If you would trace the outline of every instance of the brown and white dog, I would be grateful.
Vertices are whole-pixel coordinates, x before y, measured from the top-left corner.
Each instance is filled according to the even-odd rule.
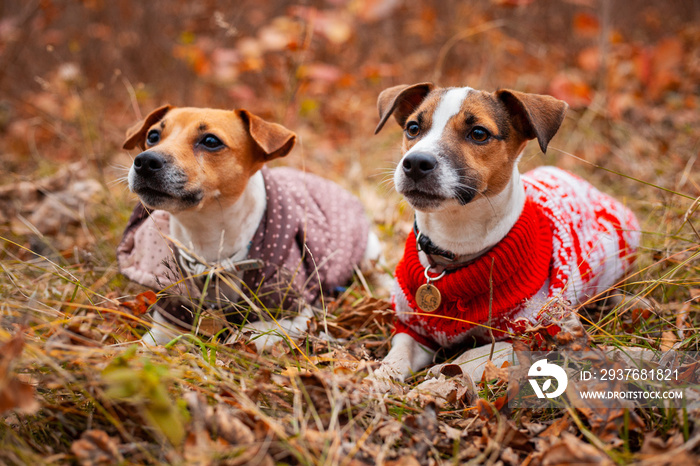
[[[415,210],[415,224],[397,268],[392,299],[396,313],[396,331],[389,354],[370,378],[377,386],[388,387],[387,380],[401,380],[432,363],[436,349],[472,347],[456,360],[466,374],[478,380],[491,350],[490,340],[507,340],[530,325],[550,323],[558,319],[550,314],[558,301],[575,305],[614,285],[630,265],[639,240],[639,226],[632,211],[576,176],[553,167],[541,167],[521,176],[517,164],[528,140],[536,138],[543,153],[562,123],[568,105],[554,97],[502,90],[492,93],[468,88],[439,88],[428,82],[387,88],[378,98],[379,121],[377,133],[392,114],[404,131],[402,156],[394,175],[394,185]],[[499,361],[511,356],[511,344],[501,341],[495,345]]]
[[[119,269],[130,279],[159,290],[170,290],[188,299],[171,300],[166,308],[157,308],[154,317],[156,325],[144,338],[147,343],[164,344],[175,336],[174,329],[190,329],[202,308],[225,308],[230,329],[241,328],[266,336],[255,341],[259,349],[277,341],[285,334],[294,337],[306,330],[311,308],[322,292],[332,292],[349,281],[356,267],[366,260],[377,259],[382,251],[376,236],[372,233],[359,200],[332,182],[313,175],[287,168],[267,169],[266,162],[289,154],[295,143],[296,135],[282,126],[262,119],[246,110],[231,111],[201,108],[179,108],[164,106],[155,110],[127,132],[124,149],[139,147],[144,151],[135,157],[128,176],[129,187],[142,201],[133,213],[118,250]],[[242,298],[252,307],[274,309],[296,307],[300,314],[294,318],[265,320],[264,314],[254,323],[255,313],[236,307]]]

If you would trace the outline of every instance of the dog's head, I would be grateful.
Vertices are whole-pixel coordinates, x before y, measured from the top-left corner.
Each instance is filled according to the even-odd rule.
[[[402,194],[415,209],[423,211],[437,211],[452,205],[466,205],[478,195],[490,196],[500,193],[511,179],[514,165],[528,140],[536,138],[543,152],[561,124],[568,106],[564,102],[549,96],[502,90],[491,93],[467,88],[438,88],[429,83],[402,85],[383,90],[378,99],[380,121],[375,132],[379,132],[392,113],[398,124],[404,129],[403,156],[395,172],[394,180],[397,191]]]
[[[123,148],[129,150],[139,146],[143,151],[135,158],[128,177],[130,189],[137,194],[145,206],[154,209],[162,209],[173,213],[201,206],[210,201],[234,202],[244,190],[250,177],[266,162],[276,158],[286,156],[294,146],[296,137],[294,133],[280,125],[268,122],[245,110],[232,111],[195,108],[177,108],[167,105],[153,111],[143,120],[127,131]]]

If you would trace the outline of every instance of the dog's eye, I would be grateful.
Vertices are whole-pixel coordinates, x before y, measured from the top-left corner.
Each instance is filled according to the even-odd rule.
[[[488,141],[491,135],[487,130],[481,127],[473,128],[468,137],[475,142],[480,143],[484,143]]]
[[[217,137],[213,135],[209,134],[201,138],[200,144],[206,148],[206,149],[213,150],[221,148],[223,145],[222,141]]]
[[[416,137],[420,134],[420,126],[415,122],[410,122],[406,127],[405,131],[406,135],[409,139],[412,139]]]
[[[149,145],[153,145],[159,142],[160,140],[160,135],[159,131],[155,130],[151,130],[147,135],[147,142]]]

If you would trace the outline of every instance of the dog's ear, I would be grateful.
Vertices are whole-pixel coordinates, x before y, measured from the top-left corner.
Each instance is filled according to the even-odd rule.
[[[292,149],[296,141],[296,134],[283,126],[275,123],[268,122],[244,109],[240,109],[237,113],[245,123],[250,135],[260,150],[263,152],[265,161],[269,161],[277,158],[286,156]]]
[[[382,129],[391,114],[393,114],[398,124],[403,127],[408,116],[417,108],[427,95],[434,87],[433,83],[425,82],[411,85],[402,85],[396,86],[386,89],[380,93],[377,103],[380,120],[375,130],[375,135]]]
[[[558,130],[563,120],[568,107],[565,102],[550,96],[544,95],[525,93],[505,89],[497,91],[495,95],[505,106],[512,118],[513,124],[527,139],[537,139],[542,152],[546,153],[548,144]]]
[[[144,150],[145,148],[145,139],[146,133],[151,126],[162,119],[173,107],[170,105],[164,105],[154,110],[141,121],[127,130],[126,135],[126,139],[122,147],[127,150],[131,150],[137,146]]]

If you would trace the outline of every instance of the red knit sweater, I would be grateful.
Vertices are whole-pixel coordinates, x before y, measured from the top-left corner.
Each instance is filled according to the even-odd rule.
[[[547,304],[559,300],[574,305],[614,285],[632,263],[639,240],[639,226],[633,213],[618,201],[602,193],[581,178],[554,167],[541,167],[522,176],[527,199],[521,216],[506,237],[483,256],[431,283],[439,289],[442,299],[440,307],[431,313],[425,313],[415,303],[417,288],[426,283],[423,266],[420,262],[414,233],[409,233],[403,257],[396,268],[393,301],[396,312],[396,332],[409,334],[421,344],[434,348],[459,344],[471,336],[481,340],[488,335],[489,300],[492,295],[491,321],[494,337],[502,339],[521,329],[524,322],[547,324],[551,317],[546,312]]]
[[[440,306],[434,313],[423,313],[415,302],[415,295],[418,288],[426,282],[424,275],[425,268],[419,260],[415,234],[411,232],[407,240],[404,255],[397,266],[395,276],[411,307],[421,314],[422,327],[439,331],[462,334],[477,325],[487,325],[490,302],[492,325],[497,335],[502,338],[504,319],[510,315],[510,311],[536,293],[548,277],[552,255],[552,231],[548,221],[532,201],[527,201],[519,219],[504,239],[486,253],[463,267],[455,270],[432,284],[439,289],[442,299]],[[400,321],[395,325],[398,332],[409,332],[423,344],[435,347],[431,340],[411,332],[407,325]]]

